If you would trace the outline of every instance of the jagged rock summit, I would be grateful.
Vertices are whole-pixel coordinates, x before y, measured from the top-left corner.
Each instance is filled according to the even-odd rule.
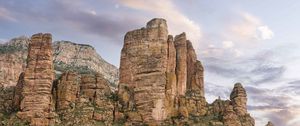
[[[217,100],[215,104],[209,105],[206,101],[204,95],[204,83],[203,74],[204,70],[200,61],[198,61],[195,51],[190,41],[186,37],[185,33],[175,36],[169,35],[166,20],[155,18],[148,22],[146,28],[139,29],[128,32],[125,36],[123,49],[121,53],[120,76],[119,91],[118,89],[119,100],[116,115],[116,120],[126,120],[126,125],[140,125],[144,124],[153,125],[214,125],[249,126],[254,125],[254,120],[247,112],[246,107],[247,97],[246,92],[240,83],[236,84],[231,94],[230,99],[225,101]],[[204,118],[212,118],[206,120]]]
[[[77,126],[85,125],[89,126],[106,125],[114,125],[139,126],[144,125],[157,126],[176,125],[180,126],[184,125],[207,126],[255,126],[254,120],[247,111],[247,95],[246,91],[240,83],[235,84],[228,100],[217,99],[211,104],[206,102],[204,91],[204,68],[201,62],[197,58],[195,51],[192,44],[187,38],[185,32],[174,37],[168,34],[167,22],[163,19],[155,18],[147,23],[146,27],[128,32],[125,36],[124,43],[121,53],[120,76],[117,91],[111,90],[110,86],[111,82],[106,76],[98,72],[81,73],[77,71],[63,71],[60,76],[55,78],[55,65],[58,61],[85,64],[74,60],[65,60],[71,57],[83,57],[72,53],[74,52],[85,51],[88,53],[94,53],[89,51],[91,47],[83,45],[76,45],[69,50],[64,48],[73,43],[66,43],[58,44],[58,48],[51,46],[52,42],[51,34],[35,34],[28,40],[29,44],[27,62],[24,72],[20,74],[16,86],[0,87],[0,125],[9,125],[54,126]],[[55,57],[55,52],[59,52],[60,56]],[[95,70],[102,66],[93,66]],[[61,65],[62,70],[67,66]]]

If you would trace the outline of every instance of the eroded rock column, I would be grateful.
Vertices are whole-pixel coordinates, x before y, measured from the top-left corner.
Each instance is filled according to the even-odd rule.
[[[177,82],[177,86],[178,94],[181,95],[185,95],[187,83],[187,41],[185,33],[182,33],[182,34],[175,36],[175,40],[174,40],[176,51],[176,68]]]
[[[246,114],[247,112],[247,95],[245,90],[242,85],[243,84],[238,83],[237,82],[234,86],[233,90],[230,95],[230,99],[232,102],[234,111],[238,114],[236,115],[242,116]]]
[[[168,59],[168,33],[166,21],[163,19],[154,19],[147,23],[147,27],[140,29],[128,32],[125,36],[124,45],[122,51],[121,57],[120,72],[119,95],[121,99],[121,103],[123,107],[128,110],[137,110],[137,113],[130,111],[129,117],[136,121],[138,120],[151,123],[156,123],[156,121],[163,120],[166,118],[165,101],[165,90],[167,81],[166,75]]]
[[[31,41],[29,45],[29,50],[28,54],[27,65],[24,76],[24,83],[21,95],[22,95],[22,99],[20,105],[20,112],[16,115],[22,119],[25,119],[31,122],[31,125],[41,126],[45,125],[49,125],[50,112],[52,111],[51,108],[52,95],[51,94],[52,84],[54,77],[54,72],[52,60],[53,60],[52,55],[52,38],[51,34],[44,34],[40,33],[32,36]]]

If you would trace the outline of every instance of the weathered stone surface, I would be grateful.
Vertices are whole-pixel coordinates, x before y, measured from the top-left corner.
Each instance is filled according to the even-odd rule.
[[[29,50],[28,55],[27,64],[24,76],[24,83],[21,95],[23,96],[21,101],[20,108],[21,112],[18,112],[18,118],[25,119],[30,121],[32,125],[49,125],[49,114],[52,110],[51,109],[51,105],[52,97],[51,93],[52,87],[52,83],[54,79],[54,72],[52,60],[52,38],[51,34],[44,34],[40,33],[32,36],[31,41],[29,45]]]
[[[115,89],[118,83],[118,71],[117,67],[114,66],[105,61],[96,51],[93,46],[82,44],[77,44],[72,42],[66,41],[55,41],[53,45],[53,56],[54,60],[55,70],[61,72],[65,72],[66,68],[70,68],[67,70],[71,70],[75,71],[80,74],[94,73],[98,73],[103,75],[105,79],[107,79],[112,85],[112,89]]]
[[[272,122],[268,121],[269,122],[265,125],[268,126],[274,126],[274,124]]]
[[[59,80],[57,85],[56,86],[56,90],[55,94],[56,98],[56,110],[70,109],[75,106],[71,106],[76,104],[74,103],[79,96],[80,84],[79,78],[80,79],[76,72],[67,72],[62,75],[60,80]]]
[[[133,91],[134,96],[128,96],[130,97],[134,97],[133,101],[138,112],[143,117],[143,121],[148,122],[156,122],[153,120],[163,120],[166,118],[165,101],[165,90],[167,81],[166,76],[167,67],[168,59],[168,34],[166,21],[163,19],[154,19],[147,23],[147,27],[129,32],[125,36],[125,40],[121,55],[120,76],[120,84],[119,92],[120,98],[125,97],[124,95],[128,94],[125,89],[126,88]],[[130,104],[125,102],[122,106],[130,107],[125,104]],[[123,101],[128,101],[124,98]]]
[[[176,50],[174,44],[173,38],[170,34],[168,37],[168,61],[166,77],[167,77],[167,81],[165,90],[166,98],[166,103],[165,108],[167,109],[166,111],[168,116],[170,117],[175,116],[177,115],[177,111],[176,108],[178,108],[177,91],[177,85],[176,72],[175,67],[176,69]]]
[[[182,33],[182,34],[175,36],[175,40],[174,40],[176,51],[176,69],[177,81],[177,85],[178,95],[185,95],[187,83],[187,42],[185,33]]]
[[[83,44],[78,44],[73,42],[67,41],[57,41],[52,44],[53,50],[53,54],[54,66],[57,78],[63,73],[69,71],[75,71],[80,74],[83,73],[99,73],[103,75],[110,82],[110,86],[114,91],[117,87],[119,77],[118,68],[110,64],[101,57],[92,46]],[[26,65],[26,61],[28,54],[28,47],[30,38],[23,36],[15,38],[4,44],[0,44],[0,85],[7,86],[14,86],[17,84],[20,73],[25,71]]]
[[[242,116],[246,114],[247,112],[247,95],[245,90],[241,84],[240,83],[236,83],[234,86],[233,90],[230,95],[230,100],[232,101],[234,112],[235,110],[237,114]]]
[[[77,73],[72,70],[64,73],[58,79],[53,82],[54,76],[52,61],[51,37],[47,34],[38,34],[33,36],[29,47],[28,60],[26,71],[20,75],[17,86],[11,90],[4,90],[0,87],[0,120],[3,125],[24,125],[28,124],[40,126],[45,125],[62,125],[66,126],[81,125],[178,125],[220,126],[222,125],[229,126],[254,126],[254,120],[246,111],[247,95],[245,90],[240,83],[235,84],[229,100],[216,99],[211,105],[207,103],[204,96],[204,69],[200,61],[198,61],[195,51],[190,41],[186,40],[185,33],[177,36],[173,39],[172,35],[168,35],[167,25],[165,19],[154,19],[147,23],[147,27],[129,32],[126,34],[121,56],[120,75],[120,81],[117,94],[111,91],[110,87],[111,81],[104,75],[93,72],[83,72]],[[67,62],[67,64],[73,64],[85,56],[70,62],[67,57],[76,58],[77,55],[59,52],[63,50],[67,52],[71,50],[60,49],[70,45],[72,52],[84,52],[92,54],[86,45],[76,45],[75,49],[73,44],[68,43],[60,45],[54,54],[63,54],[64,56],[57,56],[58,60],[53,62],[62,61]],[[13,110],[20,110],[15,117]],[[71,67],[66,66],[61,72]],[[94,69],[98,67],[90,67]]]
[[[20,107],[21,101],[23,98],[22,93],[24,86],[25,82],[24,81],[24,77],[25,73],[23,72],[22,72],[19,77],[19,79],[14,91],[14,95],[13,106],[15,109],[16,110],[20,110]]]
[[[0,85],[3,85],[4,87],[9,86],[15,86],[17,83],[20,73],[24,71],[26,67],[27,51],[28,44],[30,40],[26,37],[22,36],[23,37],[18,37],[11,40],[7,43],[2,45],[0,43]]]
[[[56,87],[57,97],[56,107],[58,108],[56,111],[60,117],[58,124],[70,126],[75,125],[96,125],[100,123],[104,125],[111,125],[113,122],[114,114],[113,116],[114,108],[114,101],[113,94],[110,89],[108,81],[100,74],[85,74],[80,76],[72,72],[68,72],[63,74]]]

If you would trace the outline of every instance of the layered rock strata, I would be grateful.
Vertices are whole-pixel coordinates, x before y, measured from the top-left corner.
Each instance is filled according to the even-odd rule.
[[[52,111],[51,106],[52,97],[51,93],[52,87],[52,83],[54,79],[54,72],[52,59],[52,38],[51,34],[44,34],[40,33],[32,36],[31,41],[29,45],[29,49],[26,69],[24,75],[24,82],[21,94],[20,112],[18,113],[18,117],[30,121],[31,125],[35,125],[39,126],[44,125],[49,125],[49,115]]]
[[[125,37],[125,41],[121,56],[120,77],[120,83],[116,95],[110,88],[111,83],[104,75],[93,72],[84,73],[71,71],[67,71],[55,80],[52,60],[51,35],[47,34],[39,34],[33,35],[29,47],[28,60],[26,69],[24,73],[20,74],[17,86],[13,88],[5,87],[0,87],[0,117],[1,125],[31,125],[35,126],[54,125],[62,125],[66,126],[83,125],[169,125],[232,126],[254,126],[254,120],[247,111],[246,107],[247,103],[247,95],[246,91],[240,83],[235,84],[230,96],[229,100],[216,99],[211,105],[207,103],[204,96],[204,69],[201,62],[197,60],[195,50],[189,40],[187,40],[185,33],[175,36],[168,35],[167,25],[165,19],[152,19],[145,28],[128,32]],[[14,111],[19,111],[15,116]],[[61,56],[60,60],[65,59]]]
[[[162,121],[169,117],[176,116],[179,114],[187,115],[183,112],[190,111],[186,108],[192,104],[197,105],[192,107],[196,108],[205,105],[204,93],[203,82],[203,68],[200,62],[196,60],[196,55],[191,43],[186,38],[185,32],[173,38],[170,34],[169,36],[166,21],[163,19],[154,19],[147,23],[147,27],[129,32],[125,35],[124,44],[121,55],[120,76],[119,92],[121,108],[131,112],[136,109],[135,114],[129,114],[132,115],[137,116],[141,119],[134,121],[141,122],[147,122],[149,123]],[[197,89],[197,98],[193,99],[186,99],[185,96],[188,89],[193,95]],[[200,100],[203,104],[196,104]],[[194,110],[198,112],[202,110]]]
[[[197,56],[191,42],[186,37],[185,33],[178,35],[173,38],[168,32],[166,21],[163,19],[154,19],[147,23],[147,27],[128,32],[125,36],[124,45],[121,53],[120,76],[120,80],[118,93],[119,101],[115,113],[116,120],[126,120],[126,125],[140,125],[144,124],[153,125],[184,125],[188,124],[195,125],[195,124],[208,125],[249,126],[254,126],[254,119],[248,114],[246,108],[247,97],[245,90],[240,84],[236,84],[232,92],[229,100],[224,101],[219,99],[210,105],[206,102],[204,95],[204,70],[201,62],[197,60]],[[202,120],[205,118],[213,118],[208,120]],[[199,120],[198,122],[193,119]]]
[[[56,78],[60,78],[61,74],[67,71],[71,71],[79,73],[79,74],[98,73],[102,74],[110,83],[110,87],[115,90],[117,86],[118,82],[118,68],[114,66],[106,61],[96,52],[95,48],[89,45],[83,44],[78,44],[73,42],[67,41],[57,41],[52,44],[53,52],[54,67],[56,75]],[[28,49],[30,38],[23,36],[11,39],[10,41],[4,44],[0,44],[0,85],[3,85],[5,87],[12,86],[16,86],[18,79],[20,74],[25,71],[28,53]]]

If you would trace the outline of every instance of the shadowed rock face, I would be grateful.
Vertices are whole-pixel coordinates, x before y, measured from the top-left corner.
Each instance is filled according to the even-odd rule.
[[[49,115],[52,110],[51,109],[52,93],[51,95],[52,87],[52,83],[54,79],[54,72],[52,59],[52,38],[51,34],[44,34],[40,33],[32,36],[31,41],[29,45],[29,50],[28,54],[27,65],[24,76],[24,83],[23,88],[21,93],[22,97],[20,108],[21,112],[18,113],[18,118],[25,119],[30,121],[32,125],[49,125]]]

